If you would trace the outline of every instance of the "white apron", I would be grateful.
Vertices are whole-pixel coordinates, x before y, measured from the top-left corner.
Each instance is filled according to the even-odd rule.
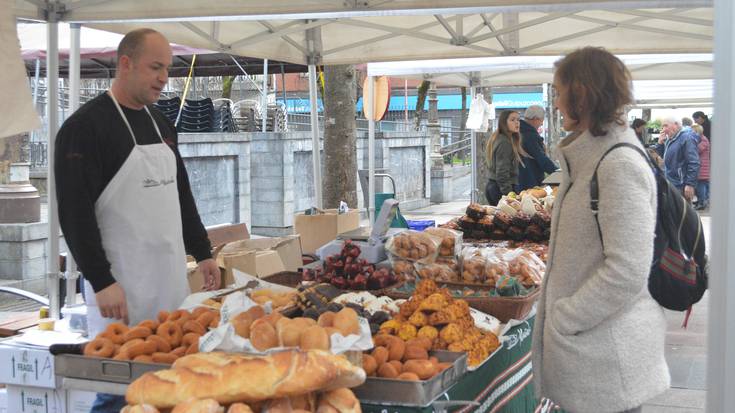
[[[128,129],[135,146],[119,170],[96,201],[95,210],[103,247],[111,266],[112,275],[125,291],[130,325],[134,325],[145,319],[155,319],[160,310],[170,311],[177,308],[189,293],[189,289],[186,277],[186,256],[183,242],[181,212],[177,184],[177,163],[173,151],[164,143],[159,129],[147,107],[145,108],[162,143],[138,146],[134,132],[114,96],[108,92]],[[90,337],[94,337],[116,319],[101,317],[91,285],[85,280],[85,288],[88,311],[88,327]]]

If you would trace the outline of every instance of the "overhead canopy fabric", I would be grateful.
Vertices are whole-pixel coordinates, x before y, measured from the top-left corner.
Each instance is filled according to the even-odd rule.
[[[368,76],[389,76],[420,79],[428,79],[445,85],[460,86],[468,86],[472,77],[474,86],[529,85],[534,84],[551,83],[553,79],[553,64],[562,56],[511,56],[503,57],[457,59],[370,63],[367,66]],[[712,79],[712,54],[662,54],[660,55],[619,55],[629,69],[634,79],[643,80]]]
[[[194,76],[235,75],[243,74],[241,68],[251,75],[263,73],[263,59],[237,56],[175,44],[171,44],[174,57],[169,73],[171,77],[187,77],[193,54],[197,54]],[[80,69],[82,78],[111,78],[115,76],[117,46],[122,38],[121,34],[82,27],[80,35]],[[46,40],[46,24],[18,24],[17,29],[27,73],[31,76],[35,73],[35,60],[40,59],[40,76],[45,76]],[[59,27],[59,43],[62,47],[59,52],[60,77],[68,77],[69,49],[65,47],[69,45],[70,30],[68,25],[62,23]],[[270,73],[280,73],[282,65],[285,73],[300,73],[306,71],[306,66],[272,61]]]
[[[174,43],[235,54],[304,64],[310,61],[326,64],[347,64],[382,61],[524,55],[561,55],[573,49],[588,45],[603,46],[618,54],[649,53],[687,53],[710,52],[712,48],[713,18],[710,0],[670,0],[666,1],[640,0],[592,1],[556,0],[461,0],[449,2],[436,0],[363,0],[359,1],[311,0],[273,0],[266,3],[236,0],[220,0],[203,7],[200,1],[188,0],[165,2],[152,0],[60,1],[67,11],[61,14],[62,20],[87,22],[91,26],[121,33],[144,25],[160,30]],[[28,0],[16,0],[16,10],[21,16],[37,17],[38,13]]]

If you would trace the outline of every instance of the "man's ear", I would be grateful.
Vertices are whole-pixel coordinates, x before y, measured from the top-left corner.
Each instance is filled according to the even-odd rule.
[[[132,61],[130,57],[126,55],[122,55],[119,59],[118,66],[119,69],[127,71],[131,69],[132,65]]]

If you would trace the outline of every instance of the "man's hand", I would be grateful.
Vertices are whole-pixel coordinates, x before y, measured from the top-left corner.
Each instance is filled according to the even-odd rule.
[[[694,197],[695,193],[694,187],[687,185],[685,185],[684,190],[684,196],[687,200],[691,201]]]
[[[219,267],[215,260],[210,258],[199,262],[198,263],[199,272],[200,271],[204,278],[204,283],[203,290],[207,291],[216,290],[221,287],[221,275]]]
[[[102,317],[123,320],[124,324],[129,324],[127,304],[125,293],[121,285],[116,282],[100,291],[95,294],[98,306]]]
[[[665,133],[662,132],[659,136],[658,139],[658,143],[659,145],[664,143],[667,137]]]

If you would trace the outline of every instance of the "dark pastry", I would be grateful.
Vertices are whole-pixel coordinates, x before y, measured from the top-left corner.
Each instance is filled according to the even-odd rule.
[[[490,239],[495,240],[505,240],[507,237],[504,231],[498,228],[497,228],[490,233]]]
[[[506,232],[506,235],[511,239],[517,241],[523,240],[524,238],[524,229],[515,226],[511,226]]]
[[[476,220],[482,219],[486,214],[486,208],[481,205],[476,203],[472,203],[467,207],[466,212],[467,216]]]
[[[511,226],[512,220],[510,215],[502,211],[497,210],[494,216],[493,223],[495,227],[501,230],[505,231]]]
[[[550,227],[551,219],[549,214],[545,211],[538,211],[532,218],[532,223],[538,225],[542,228],[546,228]]]
[[[546,228],[544,231],[543,235],[545,240],[549,240],[550,238],[550,228]]]
[[[520,227],[518,228],[524,229],[529,225],[531,224],[531,218],[529,215],[522,212],[518,212],[512,219],[511,221],[513,226]]]
[[[494,229],[493,220],[494,220],[492,216],[485,216],[478,221],[479,229],[489,235],[493,230]]]
[[[464,217],[460,218],[459,223],[460,227],[465,231],[473,231],[477,229],[478,229],[478,222],[474,219],[467,216],[462,216]]]
[[[535,224],[531,224],[526,228],[525,233],[525,237],[530,240],[536,242],[540,241],[544,239],[543,232],[543,228]]]

